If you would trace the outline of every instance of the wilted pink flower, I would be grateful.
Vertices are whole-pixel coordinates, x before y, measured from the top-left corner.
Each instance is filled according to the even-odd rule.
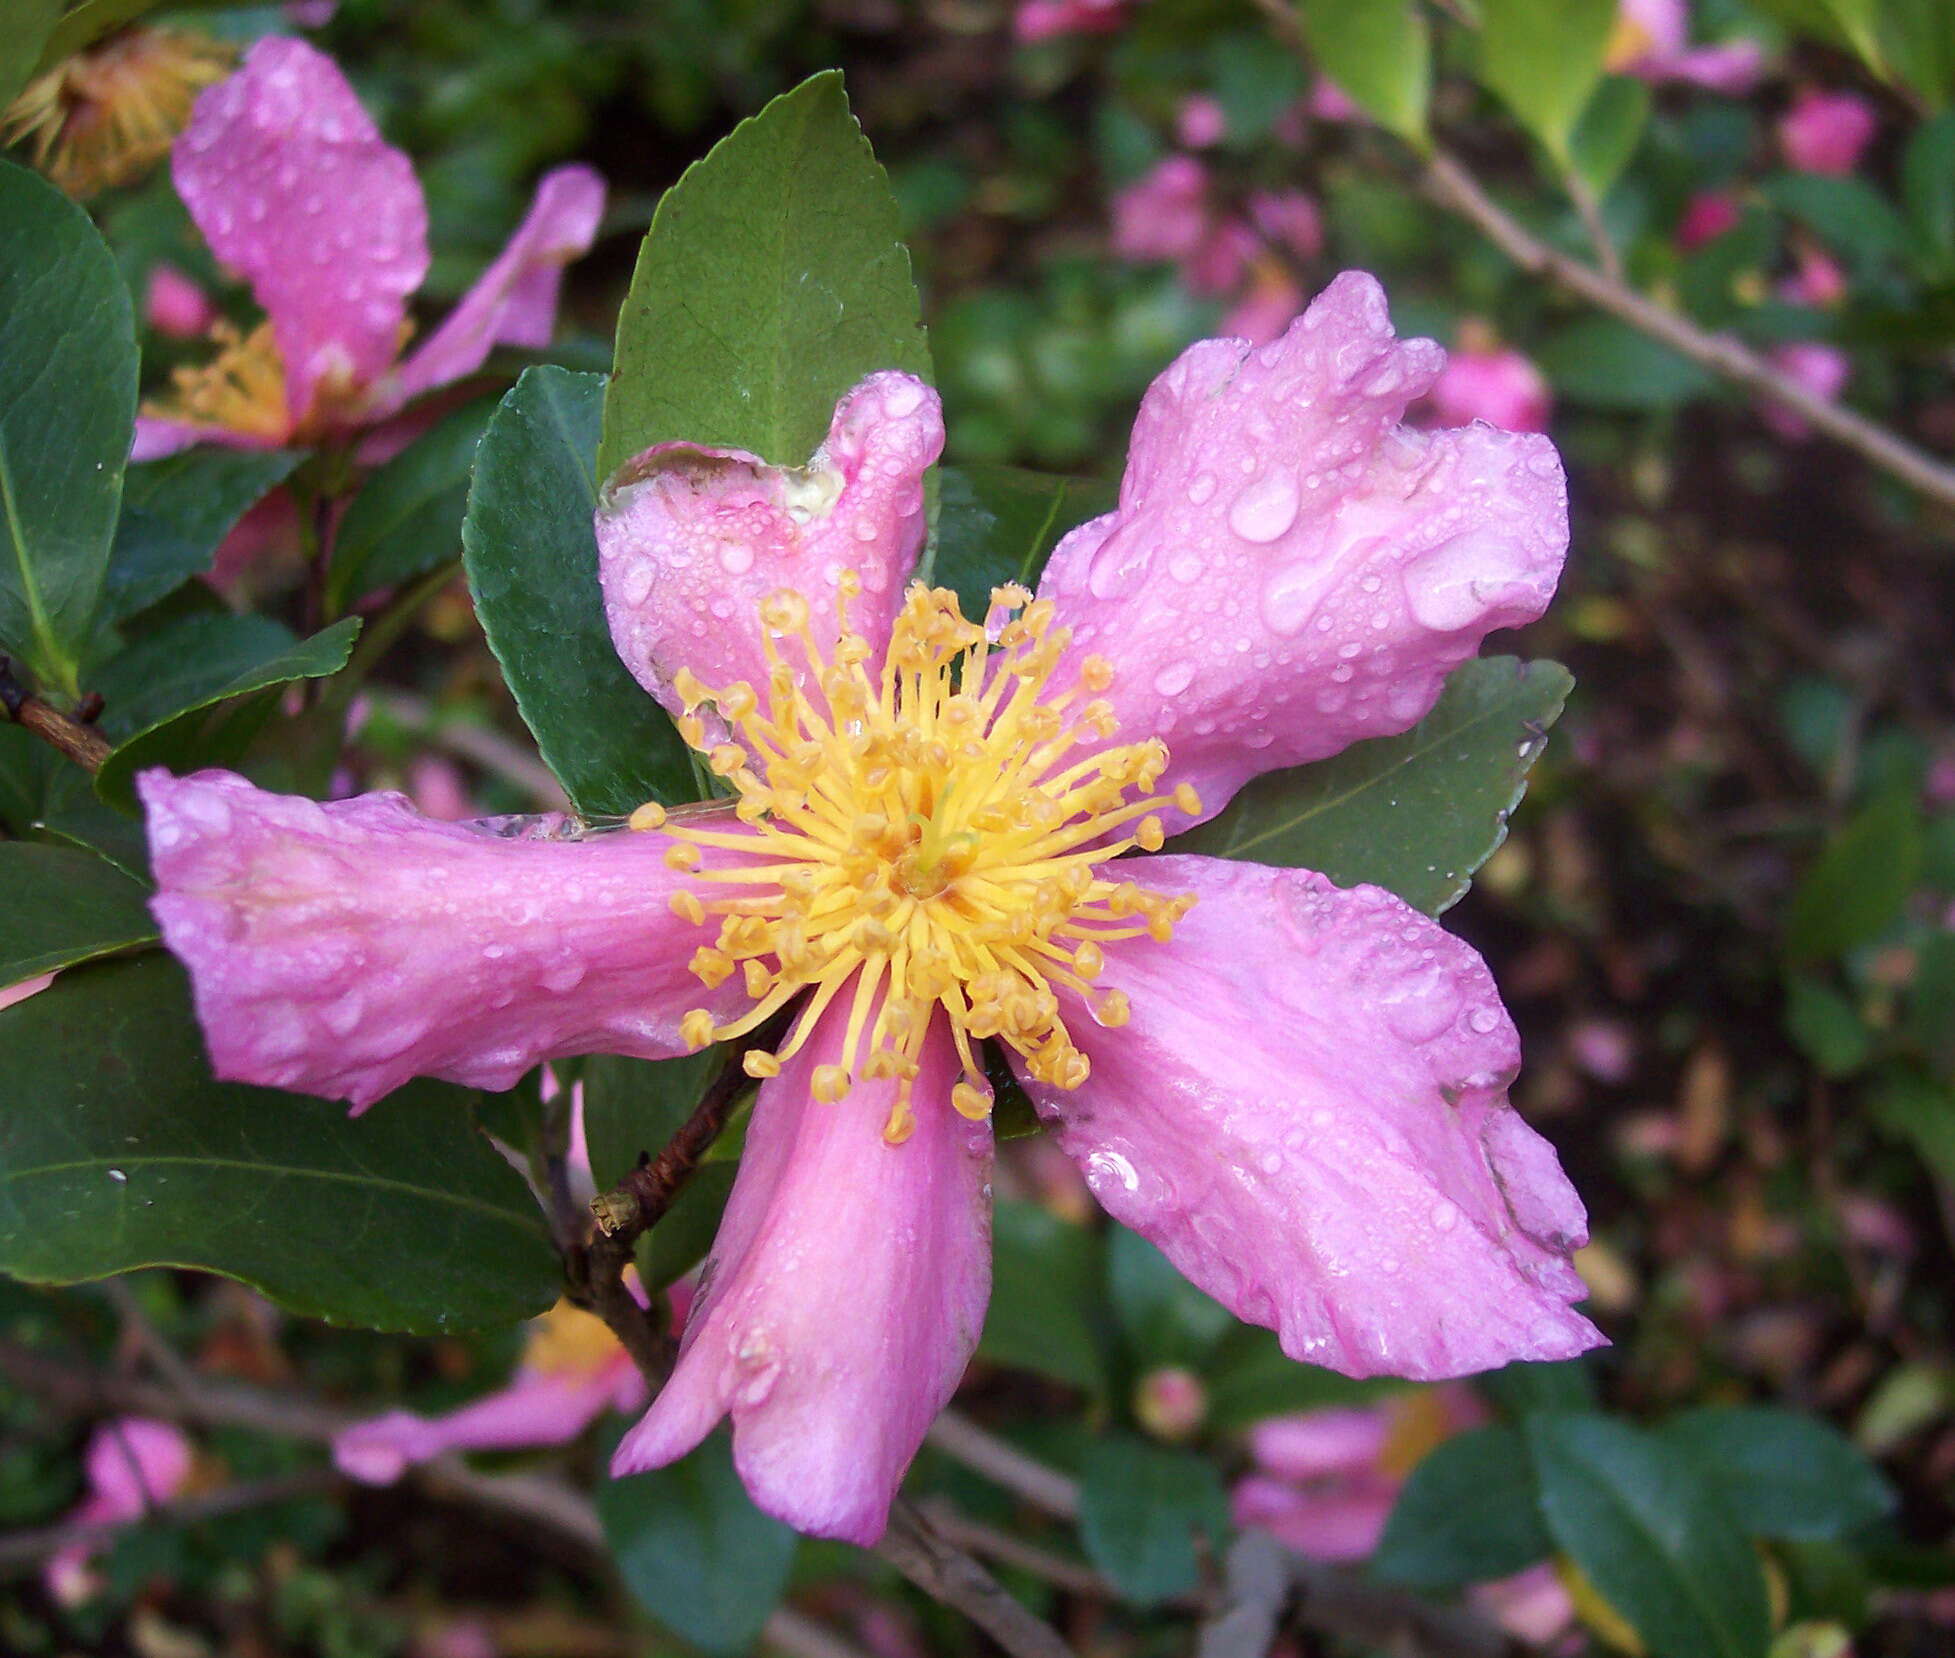
[[[1477,420],[1513,431],[1546,431],[1552,407],[1552,395],[1545,377],[1530,359],[1510,347],[1502,346],[1483,325],[1462,325],[1460,345],[1451,353],[1429,397],[1437,425],[1458,426]]]
[[[1609,72],[1634,75],[1654,83],[1681,82],[1731,94],[1746,94],[1755,84],[1765,56],[1760,42],[1742,39],[1698,47],[1689,46],[1689,9],[1685,0],[1622,0],[1605,62]]]
[[[1735,197],[1725,191],[1702,191],[1690,197],[1677,230],[1678,247],[1684,252],[1692,252],[1734,229],[1740,218],[1740,207]]]
[[[1814,395],[1829,402],[1837,398],[1851,376],[1851,361],[1839,347],[1824,342],[1802,341],[1777,346],[1768,358],[1779,372]],[[1774,402],[1762,401],[1758,406],[1760,416],[1772,431],[1786,441],[1799,442],[1811,436],[1810,423],[1799,414]]]
[[[1780,119],[1776,132],[1788,165],[1797,170],[1821,174],[1849,175],[1857,168],[1876,131],[1877,119],[1872,105],[1855,94],[1808,88],[1799,94],[1791,109]]]
[[[981,627],[962,618],[954,593],[905,586],[925,537],[924,477],[944,439],[936,394],[906,374],[876,373],[847,395],[807,468],[673,442],[641,453],[605,485],[596,521],[605,603],[620,656],[738,799],[632,813],[632,829],[568,840],[427,822],[395,796],[314,805],[220,773],[142,775],[165,938],[191,970],[199,1016],[220,1075],[369,1101],[417,1073],[504,1088],[540,1061],[594,1050],[662,1057],[794,1018],[777,1053],[747,1052],[760,1086],[737,1179],[671,1380],[618,1450],[619,1473],[670,1463],[731,1413],[737,1466],[759,1505],[804,1530],[866,1542],[880,1534],[897,1483],[977,1342],[988,1294],[989,1084],[977,1044],[995,1039],[1102,1203],[1232,1311],[1275,1329],[1291,1355],[1358,1374],[1452,1375],[1596,1345],[1570,1260],[1586,1219],[1550,1148],[1507,1104],[1519,1040],[1473,950],[1381,888],[1339,889],[1316,873],[1193,856],[1127,857],[1212,814],[1249,778],[1415,724],[1485,633],[1541,614],[1566,551],[1565,483],[1549,443],[1484,427],[1421,433],[1399,423],[1444,362],[1436,345],[1394,339],[1378,284],[1356,272],[1337,279],[1277,343],[1199,342],[1158,379],[1141,406],[1118,510],[1069,534],[1032,595],[1001,587]]]
[[[1013,19],[1013,30],[1018,41],[1030,43],[1072,34],[1098,34],[1114,32],[1124,25],[1130,0],[1020,0]]]
[[[1178,141],[1186,148],[1192,150],[1208,148],[1220,142],[1227,131],[1226,115],[1220,103],[1214,97],[1197,93],[1182,100],[1177,113],[1176,132]]]
[[[512,240],[439,328],[403,359],[408,302],[429,268],[426,204],[407,157],[385,143],[332,60],[299,40],[271,38],[254,45],[238,72],[203,93],[173,152],[173,175],[185,205],[216,256],[246,279],[269,320],[244,337],[221,323],[219,356],[205,368],[180,370],[172,393],[139,416],[133,455],[146,460],[204,441],[248,449],[346,439],[390,419],[412,399],[476,371],[497,343],[539,347],[550,339],[563,266],[590,246],[602,211],[605,190],[597,174],[582,166],[557,169],[541,181],[528,215]]]
[[[67,1520],[78,1527],[132,1523],[178,1495],[190,1480],[195,1456],[189,1443],[174,1425],[153,1419],[128,1417],[101,1425],[92,1437],[83,1462],[88,1494]],[[100,1538],[69,1543],[49,1557],[42,1571],[50,1596],[64,1605],[75,1605],[95,1594],[97,1584],[87,1562],[108,1545]]]
[[[146,291],[144,310],[147,324],[157,332],[174,338],[191,338],[206,334],[218,315],[203,287],[169,264],[158,264],[151,271]]]
[[[334,1463],[349,1477],[371,1484],[392,1484],[409,1468],[455,1450],[506,1450],[567,1444],[607,1410],[633,1411],[643,1407],[647,1393],[640,1371],[606,1325],[594,1316],[562,1301],[534,1322],[520,1365],[510,1385],[447,1415],[431,1419],[400,1409],[341,1430],[333,1439]]]

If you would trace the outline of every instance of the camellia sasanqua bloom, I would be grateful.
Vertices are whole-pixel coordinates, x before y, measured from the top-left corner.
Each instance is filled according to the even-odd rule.
[[[1760,42],[1742,38],[1694,47],[1690,42],[1690,9],[1685,0],[1621,0],[1605,63],[1610,72],[1633,75],[1652,83],[1679,82],[1733,95],[1743,95],[1755,85],[1766,57]]]
[[[271,37],[254,46],[237,72],[204,92],[172,153],[172,174],[184,204],[218,261],[244,278],[268,320],[245,334],[219,323],[213,362],[178,369],[169,393],[145,406],[137,422],[133,459],[153,459],[202,442],[254,449],[350,440],[392,421],[410,401],[475,372],[498,343],[539,348],[551,338],[563,266],[589,249],[603,211],[605,186],[587,166],[561,167],[541,179],[527,216],[503,251],[429,338],[403,357],[409,303],[429,267],[426,203],[408,157],[385,142],[334,62],[301,40]],[[383,458],[388,446],[383,429],[372,458]]]
[[[738,1175],[670,1380],[616,1452],[621,1474],[672,1462],[731,1414],[736,1465],[759,1505],[805,1531],[865,1542],[881,1534],[897,1483],[976,1345],[989,1292],[990,1042],[1005,1055],[1101,1203],[1237,1315],[1274,1328],[1291,1355],[1352,1373],[1444,1377],[1595,1346],[1571,1260],[1586,1218],[1551,1149],[1507,1103],[1519,1041],[1477,954],[1389,893],[1296,869],[1159,853],[1166,836],[1210,817],[1249,778],[1413,725],[1486,633],[1541,614],[1567,548],[1565,481],[1542,436],[1402,424],[1444,363],[1436,344],[1395,339],[1378,284],[1346,273],[1270,346],[1211,339],[1187,349],[1143,399],[1117,510],[1070,533],[1033,593],[1005,586],[974,622],[950,592],[908,583],[925,538],[924,477],[944,441],[936,394],[906,374],[873,374],[840,402],[827,439],[805,468],[679,443],[644,451],[607,483],[596,515],[601,581],[615,645],[735,798],[632,813],[629,829],[569,840],[424,821],[397,795],[314,804],[219,773],[142,775],[164,937],[186,965],[219,1074],[368,1103],[415,1074],[501,1089],[541,1060],[595,1050],[659,1057],[784,1026],[743,1061],[760,1084]]]
[[[1475,318],[1462,323],[1457,343],[1430,394],[1430,406],[1437,425],[1458,426],[1477,419],[1511,431],[1546,431],[1552,409],[1552,391],[1537,365],[1521,353],[1502,343],[1487,325]]]
[[[189,1441],[173,1424],[148,1418],[126,1417],[102,1424],[91,1437],[83,1462],[88,1494],[67,1519],[78,1528],[130,1524],[179,1495],[193,1476],[195,1457]],[[42,1573],[50,1594],[60,1604],[75,1605],[93,1596],[98,1586],[88,1562],[109,1545],[107,1538],[92,1536],[67,1543],[48,1558]]]

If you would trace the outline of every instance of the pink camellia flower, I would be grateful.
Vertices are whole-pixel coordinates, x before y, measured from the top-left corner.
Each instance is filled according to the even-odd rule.
[[[1722,191],[1703,191],[1691,196],[1677,228],[1677,243],[1680,251],[1691,253],[1735,228],[1741,215],[1739,204],[1730,193]]]
[[[1778,371],[1814,395],[1828,401],[1836,400],[1851,376],[1851,359],[1838,347],[1822,341],[1800,341],[1777,346],[1768,357]],[[1761,418],[1776,435],[1789,442],[1801,442],[1811,436],[1810,424],[1802,415],[1775,403],[1762,400],[1757,406]]]
[[[1604,64],[1610,72],[1633,75],[1653,83],[1680,82],[1734,95],[1746,94],[1755,85],[1764,60],[1764,49],[1758,41],[1742,39],[1698,47],[1689,46],[1689,10],[1686,0],[1622,0]]]
[[[1112,33],[1124,26],[1130,0],[1020,0],[1013,17],[1013,33],[1018,40],[1027,44],[1070,35]]]
[[[1323,253],[1324,233],[1321,213],[1315,200],[1302,191],[1278,192],[1257,192],[1250,197],[1248,205],[1250,221],[1267,242],[1304,263]]]
[[[1115,194],[1112,204],[1112,247],[1119,256],[1132,261],[1187,261],[1195,256],[1212,234],[1208,169],[1195,157],[1178,154],[1166,157],[1143,177]]]
[[[590,247],[606,195],[599,176],[585,166],[565,167],[546,175],[517,234],[440,327],[403,359],[408,301],[429,267],[426,203],[407,156],[385,143],[333,61],[299,40],[270,37],[253,46],[238,72],[204,92],[172,153],[177,190],[214,254],[247,281],[269,320],[244,336],[220,323],[220,352],[211,365],[178,371],[172,392],[139,416],[133,456],[148,460],[204,441],[247,449],[349,439],[389,420],[415,398],[476,371],[497,343],[539,347],[550,340],[563,266]]]
[[[1849,175],[1857,168],[1876,131],[1877,119],[1872,105],[1855,94],[1809,88],[1801,92],[1777,126],[1777,135],[1788,165],[1797,170],[1820,174]]]
[[[206,334],[217,318],[217,313],[203,287],[169,264],[159,264],[151,271],[145,296],[144,313],[149,326],[160,334],[175,338],[194,338]]]
[[[91,1439],[83,1462],[88,1491],[83,1501],[68,1517],[68,1523],[87,1527],[128,1524],[179,1495],[193,1472],[194,1452],[182,1433],[170,1423],[131,1416],[101,1425]],[[87,1563],[108,1544],[99,1537],[69,1543],[47,1559],[43,1579],[52,1598],[64,1605],[76,1605],[96,1593],[97,1583]]]
[[[1459,346],[1450,353],[1445,367],[1432,389],[1429,400],[1438,425],[1451,427],[1479,420],[1513,431],[1546,431],[1552,407],[1552,395],[1545,377],[1531,360],[1511,347],[1502,346],[1485,325],[1471,321],[1461,326]]]
[[[570,1442],[607,1410],[634,1411],[645,1405],[646,1386],[633,1361],[603,1322],[563,1301],[535,1320],[518,1370],[508,1386],[448,1415],[430,1419],[401,1409],[349,1427],[334,1436],[334,1463],[349,1477],[371,1484],[392,1484],[409,1468],[455,1450],[504,1450],[561,1445]]]
[[[596,525],[604,600],[619,655],[736,797],[673,810],[647,802],[619,832],[516,836],[420,818],[397,795],[313,804],[219,773],[141,775],[165,939],[187,965],[218,1074],[369,1102],[414,1074],[506,1088],[539,1061],[596,1050],[659,1057],[784,1026],[777,1051],[751,1046],[744,1068],[761,1081],[737,1178],[671,1378],[614,1459],[621,1474],[674,1461],[731,1413],[737,1467],[759,1506],[805,1531],[864,1542],[879,1536],[899,1479],[974,1350],[989,1293],[990,1089],[981,1044],[1002,1050],[1101,1203],[1236,1314],[1276,1329],[1286,1352],[1352,1373],[1444,1377],[1597,1345],[1569,1254],[1585,1240],[1585,1213],[1547,1145],[1507,1103],[1519,1042],[1479,956],[1393,895],[1295,869],[1157,852],[1168,833],[1207,819],[1249,778],[1413,725],[1486,633],[1541,614],[1566,553],[1566,487],[1553,447],[1539,435],[1408,430],[1400,419],[1444,363],[1432,342],[1396,340],[1377,283],[1344,274],[1271,346],[1208,340],[1181,354],[1142,402],[1118,509],[1071,532],[1033,594],[1007,585],[973,624],[950,592],[907,583],[925,538],[924,476],[944,441],[937,396],[907,374],[875,373],[840,401],[828,437],[805,468],[674,442],[637,455],[602,490]]]

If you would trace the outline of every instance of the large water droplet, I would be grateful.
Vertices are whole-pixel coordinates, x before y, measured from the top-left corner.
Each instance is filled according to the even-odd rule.
[[[1301,500],[1295,481],[1287,472],[1273,470],[1246,486],[1237,496],[1228,513],[1229,527],[1242,539],[1259,544],[1271,543],[1286,533],[1296,520]]]
[[[1153,683],[1155,691],[1161,696],[1174,696],[1186,690],[1194,678],[1194,666],[1186,660],[1164,666],[1155,676]]]

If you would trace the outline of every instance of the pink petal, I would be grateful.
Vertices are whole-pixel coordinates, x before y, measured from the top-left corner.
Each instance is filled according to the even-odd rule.
[[[1855,94],[1808,89],[1802,92],[1789,112],[1780,121],[1776,132],[1789,167],[1820,174],[1849,175],[1857,168],[1878,127],[1874,106]]]
[[[733,1416],[735,1465],[758,1506],[802,1531],[867,1544],[881,1536],[893,1496],[931,1421],[953,1393],[981,1330],[989,1288],[989,1129],[961,1119],[947,1103],[958,1065],[941,1023],[925,1047],[914,1093],[917,1126],[910,1140],[892,1148],[881,1138],[896,1084],[860,1081],[840,1105],[816,1104],[809,1095],[812,1068],[839,1055],[850,995],[846,988],[824,1016],[812,1039],[760,1093],[736,1185],[687,1328],[678,1367],[644,1419],[620,1444],[612,1470],[623,1475],[670,1463],[699,1443],[725,1412]]]
[[[426,205],[408,157],[386,144],[333,60],[296,38],[267,38],[253,46],[239,71],[203,93],[172,157],[178,191],[217,258],[243,276],[272,322],[286,372],[288,402],[296,425],[312,411],[316,392],[328,389],[340,398],[380,378],[396,360],[407,299],[419,286],[428,267]]]
[[[1130,0],[1020,0],[1013,18],[1013,33],[1020,42],[1030,43],[1073,34],[1096,34],[1114,32],[1126,22],[1125,9]]]
[[[497,343],[539,349],[551,343],[563,267],[589,250],[603,214],[606,192],[602,178],[588,166],[566,166],[541,179],[528,214],[506,247],[440,326],[402,363],[391,407],[476,371]]]
[[[1255,1425],[1249,1432],[1249,1448],[1257,1467],[1286,1480],[1301,1481],[1368,1469],[1383,1452],[1394,1428],[1391,1413],[1383,1407],[1350,1407],[1308,1411],[1267,1419]]]
[[[644,1387],[629,1359],[619,1355],[631,1385],[622,1385],[616,1364],[594,1372],[546,1375],[520,1370],[509,1386],[445,1416],[427,1418],[399,1410],[350,1426],[335,1435],[332,1446],[335,1465],[351,1478],[375,1485],[393,1484],[407,1469],[452,1451],[509,1450],[567,1444],[615,1403],[621,1409],[636,1409],[643,1403]]]
[[[1269,1532],[1290,1549],[1311,1559],[1333,1563],[1360,1561],[1374,1553],[1396,1498],[1396,1482],[1363,1478],[1306,1491],[1264,1477],[1251,1476],[1238,1482],[1231,1494],[1232,1518],[1238,1527],[1256,1527]]]
[[[144,303],[145,320],[154,331],[172,338],[195,339],[207,333],[218,314],[208,295],[200,284],[167,263],[157,263],[150,271]]]
[[[177,1495],[189,1477],[195,1456],[189,1442],[175,1425],[154,1419],[128,1417],[102,1425],[91,1438],[84,1462],[90,1490],[92,1516],[96,1521],[133,1520]]]
[[[1464,425],[1476,420],[1517,433],[1546,431],[1553,398],[1544,376],[1529,358],[1509,348],[1478,350],[1462,348],[1451,353],[1429,396],[1437,425],[1449,427]]]
[[[53,983],[55,975],[52,971],[23,980],[18,981],[0,988],[0,1010],[16,1005],[40,993]]]
[[[279,443],[254,433],[237,431],[223,427],[137,415],[129,460],[136,463],[162,458],[203,443],[238,449],[276,448]]]
[[[1067,1022],[1093,1069],[1075,1093],[1026,1082],[1105,1208],[1158,1245],[1191,1281],[1248,1321],[1276,1328],[1287,1354],[1357,1376],[1457,1377],[1521,1359],[1565,1359],[1603,1340],[1569,1305],[1587,1294],[1568,1257],[1586,1238],[1585,1212],[1545,1142],[1509,1107],[1505,1091],[1520,1061],[1518,1041],[1484,965],[1469,947],[1379,888],[1338,889],[1319,874],[1195,857],[1155,857],[1126,864],[1144,887],[1199,897],[1169,945],[1136,940],[1108,947],[1103,984],[1129,994],[1131,1023],[1108,1031],[1077,1010]]]
[[[844,569],[859,571],[864,591],[849,607],[849,626],[881,649],[926,533],[922,477],[941,451],[944,433],[939,399],[933,389],[907,374],[888,370],[868,377],[839,402],[828,437],[805,468],[773,467],[744,452],[671,443],[654,446],[627,463],[606,487],[596,517],[601,579],[612,638],[626,666],[670,712],[682,706],[670,687],[678,668],[689,668],[711,688],[742,680],[764,690],[767,674],[756,607],[767,594],[786,586],[809,599],[814,636],[828,650],[837,638],[835,583]],[[798,649],[790,642],[787,655],[799,665]]]
[[[1120,258],[1138,262],[1187,260],[1193,257],[1210,235],[1209,178],[1205,165],[1193,156],[1177,154],[1164,158],[1145,175],[1113,196],[1111,247]]]
[[[1194,782],[1211,816],[1253,774],[1328,756],[1358,739],[1403,731],[1428,712],[1450,670],[1475,652],[1486,632],[1535,619],[1551,596],[1568,542],[1565,484],[1559,460],[1547,439],[1484,428],[1422,433],[1399,425],[1408,402],[1429,390],[1446,359],[1430,340],[1395,341],[1379,284],[1355,271],[1336,278],[1279,341],[1253,352],[1242,341],[1210,340],[1193,345],[1153,384],[1139,411],[1117,511],[1074,530],[1056,549],[1040,587],[1074,632],[1072,659],[1099,652],[1117,668],[1109,698],[1120,721],[1119,743],[1161,735],[1174,756],[1165,786]]]
[[[159,894],[152,905],[168,945],[190,968],[198,1014],[219,1077],[369,1103],[414,1076],[429,1075],[488,1089],[507,1088],[539,1060],[597,1051],[658,1058],[685,1052],[677,1026],[689,1007],[704,1006],[724,1020],[748,1004],[737,979],[710,993],[686,969],[692,950],[711,936],[676,919],[668,903],[681,878],[665,865],[666,838],[623,831],[575,843],[500,835],[491,824],[441,824],[417,815],[403,795],[371,794],[325,804],[259,790],[236,775],[210,770],[179,779],[157,768],[139,776]]]

